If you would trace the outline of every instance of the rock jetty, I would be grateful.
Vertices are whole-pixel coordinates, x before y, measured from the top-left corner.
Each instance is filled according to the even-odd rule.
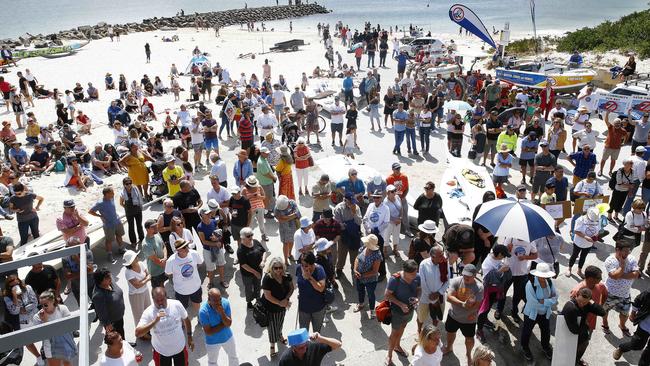
[[[40,34],[34,35],[26,33],[16,39],[6,39],[0,40],[0,45],[11,47],[27,46],[32,43],[36,48],[47,47],[53,44],[62,44],[61,40],[72,40],[87,39],[91,40],[100,39],[108,36],[109,25],[121,35],[137,32],[154,31],[160,29],[168,29],[194,27],[198,25],[211,28],[242,24],[252,22],[256,23],[267,21],[301,17],[317,14],[329,13],[329,9],[317,4],[299,4],[297,5],[275,6],[252,8],[244,8],[213,12],[188,14],[169,17],[156,17],[142,20],[140,23],[112,24],[101,22],[93,26],[87,25],[46,35]]]

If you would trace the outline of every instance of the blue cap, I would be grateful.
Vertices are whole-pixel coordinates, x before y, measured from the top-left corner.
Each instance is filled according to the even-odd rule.
[[[355,204],[358,203],[357,199],[356,199],[354,194],[355,193],[347,191],[349,192],[345,192],[345,199],[349,200],[353,203]]]
[[[291,347],[299,345],[306,343],[309,339],[309,335],[307,329],[303,328],[302,328],[295,330],[288,333],[287,337],[288,341],[288,345]]]

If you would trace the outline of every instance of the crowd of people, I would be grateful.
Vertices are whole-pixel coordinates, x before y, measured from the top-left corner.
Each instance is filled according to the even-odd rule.
[[[632,300],[631,289],[636,279],[650,274],[646,261],[650,243],[647,206],[650,195],[646,149],[650,127],[647,113],[639,120],[605,113],[603,123],[608,132],[602,158],[595,155],[599,133],[592,128],[591,87],[567,103],[552,88],[521,90],[478,71],[428,79],[418,70],[444,61],[424,49],[413,61],[393,43],[398,70],[394,85],[382,84],[376,68],[355,87],[352,69],[344,73],[342,100],[337,96],[331,110],[331,144],[344,146],[343,153],[353,158],[357,142],[357,103],[367,103],[372,125],[381,131],[380,104],[383,100],[383,128],[394,135],[393,153],[401,156],[403,140],[407,139],[407,154],[418,155],[416,135],[420,138],[420,153],[430,155],[430,135],[445,127],[449,154],[460,158],[466,131],[470,133],[469,158],[491,170],[495,189],[484,196],[484,202],[507,197],[512,169],[520,167],[522,179],[515,189],[516,199],[527,204],[545,204],[611,195],[607,214],[594,207],[573,216],[570,223],[572,250],[565,276],[573,276],[572,269],[577,260],[577,282],[571,294],[561,294],[553,282],[560,274],[559,253],[566,241],[559,230],[567,223],[557,219],[554,234],[531,242],[515,238],[498,238],[480,223],[454,224],[442,230],[442,199],[433,181],[426,182],[413,205],[406,200],[412,185],[399,162],[377,167],[381,173],[364,182],[355,168],[336,183],[326,173],[310,184],[308,171],[315,165],[309,134],[319,139],[316,102],[304,95],[308,77],[291,94],[282,75],[275,81],[268,59],[262,64],[262,82],[253,74],[233,81],[227,68],[199,66],[190,79],[188,102],[180,102],[179,70],[172,64],[170,89],[157,77],[128,83],[123,74],[118,81],[119,98],[108,101],[107,122],[115,140],[88,149],[81,138],[99,126],[79,109],[82,103],[99,102],[99,92],[90,82],[85,90],[79,83],[63,97],[53,88],[57,121],[44,127],[27,108],[40,93],[35,77],[28,70],[18,75],[18,88],[9,87],[3,98],[16,115],[17,134],[8,120],[3,122],[4,163],[0,177],[1,215],[18,223],[19,244],[0,232],[0,262],[11,262],[13,250],[39,237],[39,209],[44,199],[26,177],[64,171],[66,186],[81,190],[114,174],[124,175],[121,187],[103,186],[102,194],[87,212],[79,212],[73,199],[66,199],[55,222],[67,246],[90,245],[88,215],[101,218],[107,261],[122,264],[129,288],[125,295],[109,268],[96,265],[92,251],[87,251],[88,294],[104,334],[105,351],[100,356],[100,365],[133,364],[143,357],[134,347],[136,340],[150,341],[155,365],[186,364],[195,346],[193,322],[201,327],[209,365],[215,365],[223,349],[230,365],[239,365],[230,300],[223,295],[238,265],[247,307],[267,328],[270,359],[279,358],[279,365],[319,365],[326,354],[343,346],[339,340],[321,335],[341,286],[353,286],[359,298],[352,311],[391,325],[385,364],[408,358],[413,365],[439,365],[452,348],[459,329],[465,340],[465,359],[469,365],[492,365],[489,332],[499,328],[487,318],[496,302],[495,321],[508,317],[517,325],[523,358],[553,357],[550,327],[553,311],[560,308],[570,332],[579,336],[575,364],[581,365],[598,317],[602,317],[601,330],[609,335],[608,311],[619,313],[618,327],[624,338],[613,352],[614,360],[627,351],[644,349],[639,365],[649,365],[650,304],[647,289]],[[80,303],[79,255],[62,259],[63,279],[50,265],[35,264],[24,280],[15,272],[4,274],[5,333],[68,316],[61,294],[71,293]],[[333,37],[339,37],[344,47],[360,43],[354,53],[358,72],[365,54],[368,69],[374,67],[374,51],[379,50],[379,67],[385,67],[390,32],[367,24],[364,32],[354,34],[340,23],[335,34],[319,25],[327,54],[334,48]],[[26,347],[42,365],[71,365],[78,350],[71,332]],[[585,265],[589,253],[606,235],[601,218],[604,214],[618,228],[611,253],[601,266]],[[153,99],[164,93],[173,93],[181,108],[173,113],[155,111]],[[220,142],[237,140],[236,161],[229,170],[221,156]],[[284,318],[294,299],[297,291],[298,329],[287,332]],[[145,204],[165,194],[158,218],[144,220]],[[403,341],[404,330],[415,317],[419,340],[412,348]],[[529,344],[534,326],[539,325],[543,355],[534,355]],[[266,228],[276,224],[283,256],[273,256],[269,248],[276,244]],[[204,170],[212,185],[207,191],[197,189],[193,172]],[[466,111],[443,108],[446,101],[465,100],[473,107]],[[127,298],[136,334],[124,333]],[[609,158],[609,191],[597,182]],[[391,255],[400,260],[402,269],[391,274],[385,259]],[[563,158],[574,167],[570,185],[559,162]],[[106,95],[117,86],[110,73],[105,76]],[[409,207],[417,212],[416,234],[411,231]],[[628,144],[632,146],[618,169],[615,161]],[[572,148],[568,152],[566,124],[571,126]],[[629,253],[640,244],[642,252],[638,260]],[[377,294],[377,283],[387,281],[385,293]],[[212,105],[212,80],[220,87]],[[507,314],[505,304],[512,287],[511,305]],[[300,204],[305,197],[311,197],[312,207]],[[345,145],[342,137],[344,117],[347,121]],[[124,211],[128,228],[128,234],[119,215]],[[0,91],[9,83],[0,76]],[[29,157],[20,137],[33,151]],[[207,281],[198,274],[205,267]],[[147,63],[152,52],[146,44]],[[363,98],[353,97],[357,87]],[[637,325],[633,335],[628,324]]]

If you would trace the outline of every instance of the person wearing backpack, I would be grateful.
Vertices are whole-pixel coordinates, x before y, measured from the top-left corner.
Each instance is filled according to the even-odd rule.
[[[619,221],[619,212],[621,212],[630,189],[633,189],[634,183],[633,162],[631,158],[626,158],[623,162],[623,167],[619,168],[611,177],[609,181],[609,187],[612,191],[609,203],[610,207],[608,211],[608,220],[611,222]],[[614,215],[612,218],[612,212]]]
[[[643,349],[639,362],[639,366],[646,366],[650,365],[650,342],[648,342],[650,335],[650,291],[645,290],[636,297],[633,302],[631,308],[630,319],[637,328],[632,338],[627,342],[621,344],[614,350],[613,357],[615,360],[619,360],[623,353],[633,350],[639,350]]]
[[[596,207],[592,207],[583,215],[578,218],[575,223],[573,235],[574,235],[573,251],[568,263],[568,267],[565,275],[569,278],[572,274],[572,268],[579,256],[578,267],[577,273],[580,278],[584,277],[582,271],[586,258],[589,253],[591,248],[598,239],[598,235],[600,230],[600,216],[599,211]]]
[[[558,294],[551,280],[556,274],[548,263],[539,263],[535,269],[529,273],[532,277],[526,285],[526,304],[524,308],[524,320],[521,332],[521,344],[525,357],[527,361],[533,361],[533,356],[529,346],[530,339],[535,324],[539,324],[541,335],[541,343],[545,357],[552,360],[552,348],[550,344],[550,324],[549,320],[551,315],[553,306],[558,303]]]
[[[626,213],[624,221],[622,225],[622,235],[628,237],[634,237],[634,247],[639,246],[641,241],[641,234],[648,228],[647,217],[644,211],[646,204],[642,199],[636,199],[632,205],[632,210]]]

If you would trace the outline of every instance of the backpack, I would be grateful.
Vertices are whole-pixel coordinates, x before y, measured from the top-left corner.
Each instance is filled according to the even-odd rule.
[[[618,171],[615,172],[617,173],[612,174],[609,180],[608,184],[609,188],[613,191],[614,190],[617,183],[616,181],[616,177],[618,173]]]

